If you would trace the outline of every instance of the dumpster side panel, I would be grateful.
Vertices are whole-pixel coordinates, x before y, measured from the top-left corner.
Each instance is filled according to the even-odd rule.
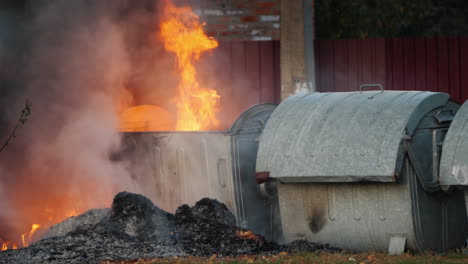
[[[163,209],[172,212],[183,203],[192,204],[204,197],[208,197],[220,200],[227,205],[229,209],[235,212],[234,188],[232,178],[232,164],[230,142],[230,137],[223,133],[187,133],[154,132],[150,133],[129,133],[125,135],[134,146],[125,155],[131,159],[130,169],[142,193],[151,198],[153,202]]]
[[[329,244],[346,249],[359,251],[370,250],[387,250],[391,236],[406,236],[407,248],[421,252],[426,251],[442,252],[462,246],[468,234],[465,206],[463,196],[463,191],[458,190],[448,193],[429,193],[425,192],[410,163],[404,161],[403,170],[403,176],[397,183],[350,183],[346,184],[326,183],[285,183],[279,185],[278,191],[283,232],[286,241],[290,242],[299,239],[306,239],[310,241]]]
[[[396,184],[377,183],[365,184],[359,183],[341,184],[329,183],[325,184],[321,183],[295,184],[288,183],[279,185],[279,191],[280,210],[282,218],[283,233],[286,241],[290,242],[299,239],[306,239],[313,242],[326,243],[341,248],[360,251],[367,250],[387,250],[390,236],[401,235],[407,237],[407,244],[409,248],[415,248],[416,241],[412,219],[411,203],[408,203],[410,196],[408,188],[401,188],[402,183]]]
[[[465,102],[463,106],[458,111],[446,135],[442,148],[442,153],[440,167],[440,183],[447,188],[450,186],[468,186],[468,102]]]

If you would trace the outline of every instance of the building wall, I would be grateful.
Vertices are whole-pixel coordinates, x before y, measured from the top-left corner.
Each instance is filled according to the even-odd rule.
[[[206,30],[210,36],[212,36],[219,40],[243,40],[264,41],[279,40],[280,34],[280,0],[192,0],[190,3],[194,10],[206,23]]]

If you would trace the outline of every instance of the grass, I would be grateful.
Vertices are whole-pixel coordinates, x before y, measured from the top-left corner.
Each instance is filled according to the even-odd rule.
[[[321,253],[298,253],[290,254],[283,252],[279,254],[271,256],[242,256],[235,258],[219,258],[215,255],[209,258],[198,258],[194,257],[182,258],[172,257],[174,258],[165,258],[149,260],[135,260],[111,262],[107,261],[101,264],[188,264],[192,263],[197,264],[205,263],[212,264],[301,264],[310,263],[325,264],[329,263],[344,264],[420,264],[439,263],[443,264],[448,263],[464,263],[468,264],[468,255],[456,252],[445,254],[433,254],[429,253],[423,254],[412,254],[408,253],[398,256],[392,256],[382,253],[339,254]]]

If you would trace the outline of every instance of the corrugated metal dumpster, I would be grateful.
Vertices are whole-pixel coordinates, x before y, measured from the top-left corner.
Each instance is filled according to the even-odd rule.
[[[461,186],[465,187],[468,186],[468,101],[464,104],[457,113],[451,125],[444,142],[443,147],[440,170],[440,184],[446,189],[452,186]]]
[[[408,249],[442,251],[462,245],[467,237],[468,229],[464,196],[461,190],[442,191],[438,179],[438,167],[443,139],[459,106],[449,101],[449,95],[441,93],[406,91],[369,91],[344,93],[319,93],[293,96],[281,103],[272,114],[263,132],[257,158],[257,175],[266,175],[278,181],[278,193],[283,235],[287,241],[302,239],[324,243],[352,250],[386,250],[392,238],[404,238]]]
[[[468,129],[468,101],[466,101],[457,113],[448,131],[444,141],[440,166],[440,183],[445,190],[449,190],[452,188],[461,188],[465,189],[465,200],[468,207]]]
[[[157,132],[130,132],[124,133],[124,149],[120,158],[129,161],[129,168],[142,192],[149,197],[162,209],[173,212],[183,203],[192,204],[204,197],[214,198],[226,204],[230,210],[234,212],[240,225],[245,228],[249,228],[271,239],[276,239],[280,227],[277,201],[263,195],[255,181],[255,165],[258,146],[258,139],[266,122],[276,105],[270,104],[262,104],[253,107],[244,112],[228,131],[212,132],[206,131],[184,132],[173,131]]]

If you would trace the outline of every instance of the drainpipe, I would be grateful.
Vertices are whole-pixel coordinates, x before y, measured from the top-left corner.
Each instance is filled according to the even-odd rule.
[[[305,58],[306,78],[309,88],[309,92],[316,92],[315,71],[314,41],[314,33],[315,35],[314,28],[314,0],[303,0],[304,12],[304,30]]]

